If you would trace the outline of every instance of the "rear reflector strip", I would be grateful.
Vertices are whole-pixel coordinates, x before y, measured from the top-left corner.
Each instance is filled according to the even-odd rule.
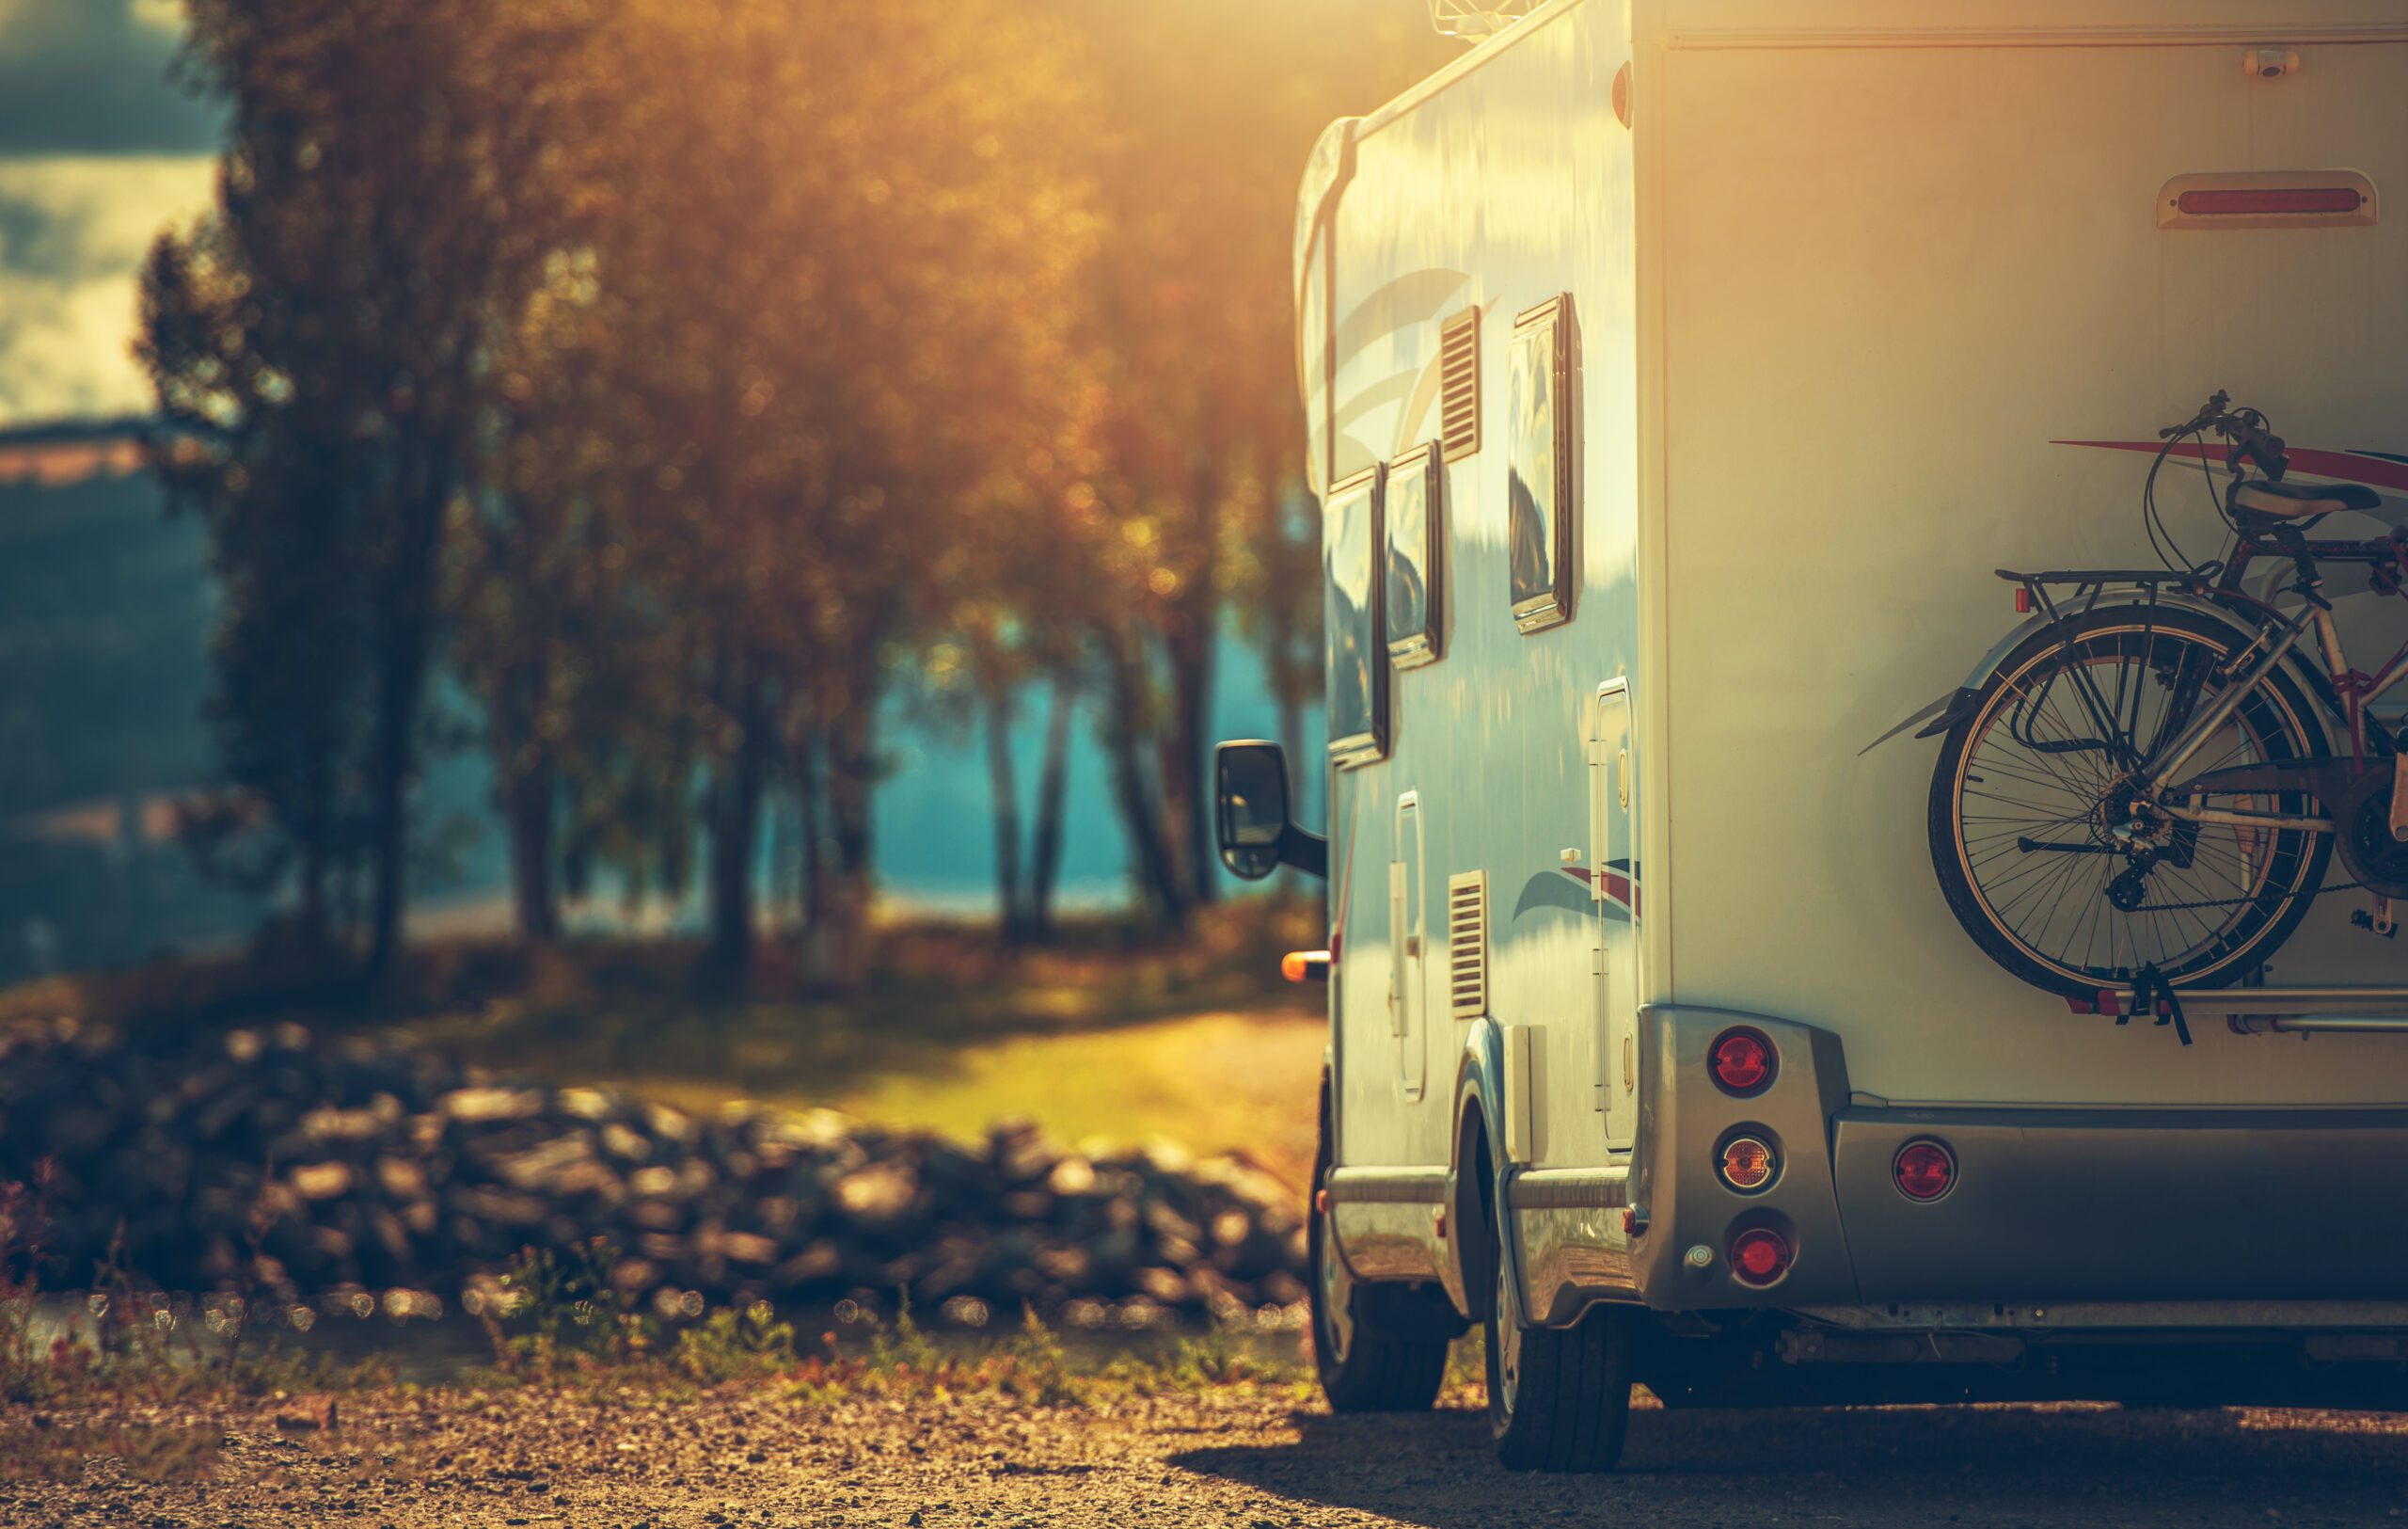
[[[2366,199],[2355,188],[2343,188],[2194,190],[2180,194],[2174,204],[2180,213],[2193,216],[2329,214],[2355,213]]]
[[[2378,198],[2372,182],[2360,172],[2345,170],[2226,172],[2177,176],[2161,189],[2158,204],[2158,226],[2167,229],[2240,229],[2369,227],[2378,221]]]

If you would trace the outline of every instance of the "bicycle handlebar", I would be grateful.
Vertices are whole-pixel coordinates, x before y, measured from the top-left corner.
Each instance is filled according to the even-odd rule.
[[[2254,462],[2270,480],[2280,482],[2289,467],[2285,442],[2266,429],[2264,416],[2252,408],[2231,409],[2229,395],[2219,390],[2189,422],[2160,431],[2160,438],[2170,440],[2212,429],[2233,444],[2226,457],[2227,467],[2238,474],[2243,456]]]

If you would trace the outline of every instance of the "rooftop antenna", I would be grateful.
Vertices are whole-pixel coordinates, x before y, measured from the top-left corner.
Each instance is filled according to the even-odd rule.
[[[1440,35],[1475,42],[1498,34],[1543,5],[1546,0],[1428,0],[1432,23]]]

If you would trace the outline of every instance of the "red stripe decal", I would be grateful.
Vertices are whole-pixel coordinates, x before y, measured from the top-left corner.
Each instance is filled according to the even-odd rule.
[[[1628,877],[1623,873],[1608,870],[1604,873],[1604,888],[1607,899],[1619,903],[1637,915],[1639,910],[1636,895]],[[1592,885],[1592,871],[1587,868],[1566,866],[1560,868],[1563,872],[1586,885]]]
[[[2308,449],[2290,449],[2287,452],[2293,470],[2312,476],[2353,482],[2379,488],[2408,492],[2408,464],[2375,455]],[[2173,458],[2185,461],[2206,461],[2221,467],[2227,452],[2222,446],[2188,441],[2177,444],[2169,454]],[[2085,440],[2053,440],[2052,444],[2156,454],[2163,448],[2161,442]]]

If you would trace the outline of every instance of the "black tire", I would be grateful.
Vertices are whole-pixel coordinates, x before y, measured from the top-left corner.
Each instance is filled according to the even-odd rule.
[[[1569,1330],[1516,1327],[1503,1286],[1501,1241],[1493,1243],[1485,1331],[1489,1423],[1497,1457],[1509,1470],[1571,1473],[1610,1472],[1619,1462],[1626,1433],[1633,1381],[1636,1311],[1597,1305]]]
[[[2078,669],[2129,682],[2133,722],[2121,729],[2142,753],[2163,734],[2164,709],[2144,719],[2153,682],[2169,696],[2181,665],[2225,661],[2249,644],[2232,626],[2192,610],[2102,608],[2036,634],[2008,655],[1947,737],[1936,766],[1928,804],[1928,837],[1936,873],[1954,916],[1983,952],[2020,980],[2073,997],[2131,983],[2149,964],[2169,980],[2198,986],[2227,984],[2256,968],[2298,928],[2322,884],[2334,839],[2323,832],[2190,826],[2188,845],[2139,868],[2124,850],[2061,852],[2053,845],[2088,842],[2106,846],[2110,822],[2129,813],[2107,805],[2120,780],[2067,677]],[[2314,707],[2292,675],[2279,671],[2246,698],[2223,735],[2239,757],[2276,764],[2324,756],[2324,730]],[[2108,896],[2114,877],[2134,873],[2140,901],[2123,909]],[[2295,816],[2313,810],[2314,797],[2289,792],[2272,804]],[[2203,755],[2184,771],[2187,775],[2217,762]]]
[[[1385,1330],[1395,1323],[1389,1305],[1366,1298],[1382,1294],[1386,1287],[1357,1286],[1335,1246],[1329,1213],[1322,1209],[1331,1156],[1325,1113],[1308,1207],[1308,1279],[1314,1362],[1320,1382],[1333,1412],[1353,1413],[1426,1410],[1433,1406],[1443,1382],[1450,1344],[1446,1336],[1399,1335]]]

